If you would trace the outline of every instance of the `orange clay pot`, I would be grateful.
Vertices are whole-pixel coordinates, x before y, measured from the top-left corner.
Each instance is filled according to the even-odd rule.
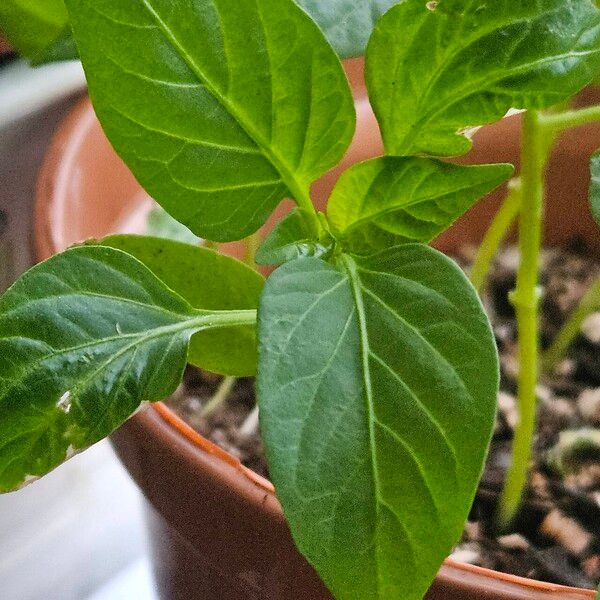
[[[160,402],[140,412],[111,436],[117,452],[146,497],[154,556],[154,568],[160,595],[165,600],[332,600],[318,576],[295,548],[271,483],[245,468],[233,457],[200,436]],[[87,99],[70,114],[55,137],[39,179],[36,220],[36,240],[39,259],[43,259],[81,240],[114,232],[142,232],[151,201],[109,146]],[[600,127],[584,127],[562,137],[550,163],[546,243],[563,244],[578,236],[585,238],[595,252],[600,250],[600,236],[587,207],[589,155],[600,145]],[[440,571],[426,600],[593,600],[595,593],[524,579],[448,560]],[[347,64],[355,92],[358,117],[357,136],[341,167],[382,153],[379,131],[365,95],[360,61]],[[518,162],[520,118],[514,117],[479,131],[468,162]],[[500,190],[483,201],[437,241],[437,246],[448,253],[462,246],[479,242],[503,194]],[[315,185],[314,196],[322,207],[341,169],[337,168]],[[224,245],[223,250],[239,254],[239,245]]]

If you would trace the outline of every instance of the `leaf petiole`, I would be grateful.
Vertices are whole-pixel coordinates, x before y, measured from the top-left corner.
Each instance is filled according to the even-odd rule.
[[[238,380],[238,377],[226,376],[220,383],[216,391],[202,409],[201,415],[204,419],[210,416],[226,401]],[[253,269],[257,268],[255,260],[256,253],[261,243],[261,237],[260,232],[256,232],[244,240],[245,251],[244,262]]]
[[[232,310],[230,311],[217,311],[208,313],[205,311],[199,311],[199,316],[195,319],[187,323],[188,326],[198,324],[199,330],[252,325],[255,325],[257,320],[257,310]]]
[[[549,130],[557,134],[571,128],[600,121],[600,105],[579,109],[569,110],[558,112],[539,113],[539,126],[544,129]]]
[[[256,254],[262,242],[262,237],[260,231],[258,231],[246,238],[245,237],[244,244],[245,250],[244,261],[248,266],[255,270],[257,269],[256,259]]]
[[[522,193],[521,179],[517,177],[510,181],[507,195],[502,205],[496,214],[482,241],[472,268],[470,278],[477,291],[481,292],[485,285],[491,264],[501,244],[518,215],[520,210]]]

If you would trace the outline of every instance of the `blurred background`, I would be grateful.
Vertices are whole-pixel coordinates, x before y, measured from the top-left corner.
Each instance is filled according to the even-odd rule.
[[[68,463],[43,480],[16,493],[0,497],[0,599],[7,600],[154,600],[139,492],[117,460],[108,442],[103,442]],[[32,212],[37,174],[52,135],[61,120],[84,91],[84,76],[79,62],[61,63],[33,69],[5,48],[0,48],[0,290],[4,289],[35,260],[32,245]]]

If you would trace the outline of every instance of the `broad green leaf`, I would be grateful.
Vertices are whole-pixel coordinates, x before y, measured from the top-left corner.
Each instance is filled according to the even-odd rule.
[[[466,128],[499,120],[510,108],[527,109],[544,109],[567,99],[593,80],[600,71],[600,11],[591,0],[536,0],[485,2],[470,0],[439,0],[435,2],[420,0],[405,0],[386,14],[376,26],[367,51],[367,82],[372,103],[381,127],[387,153],[397,155],[429,154],[438,155],[461,155],[469,150],[471,142],[460,133]]]
[[[186,227],[176,220],[159,205],[152,209],[148,215],[146,231],[146,235],[173,240],[189,244],[199,245],[202,240],[196,236]]]
[[[269,234],[257,251],[255,259],[258,264],[268,265],[279,264],[305,256],[322,256],[331,250],[333,240],[329,239],[324,232],[320,230],[313,216],[300,209],[296,208],[280,221]]]
[[[42,56],[37,62],[48,62],[76,57],[77,53],[70,28],[66,26],[67,20],[63,0],[3,0],[7,3],[3,10],[0,6],[0,30],[4,21],[9,22],[15,39],[23,39],[31,53]],[[400,0],[295,0],[299,5],[315,20],[333,47],[341,58],[359,57],[363,55],[371,32],[378,18]],[[52,37],[48,48],[40,48],[40,42],[43,38],[35,38],[32,26],[42,27],[42,34],[51,33],[44,23],[49,11],[61,16],[60,22],[64,27],[60,37]],[[24,14],[33,14],[32,20],[24,21],[19,19]],[[56,30],[54,23],[51,23],[52,32]],[[43,10],[42,15],[36,14]]]
[[[258,390],[261,413],[261,429],[266,445],[270,471],[298,547],[317,569],[338,600],[421,600],[447,553],[459,539],[477,487],[493,427],[498,383],[498,362],[493,334],[477,295],[457,265],[436,251],[420,244],[407,244],[364,259],[343,254],[337,267],[313,257],[285,264],[268,280],[259,311],[259,365]]]
[[[265,279],[256,271],[239,261],[209,249],[169,240],[140,236],[124,236],[107,237],[101,244],[125,251],[147,266],[159,279],[197,309],[214,310],[232,310],[257,309]],[[206,370],[226,375],[237,376],[255,375],[256,369],[256,339],[254,326],[210,330],[197,333],[192,339],[188,355],[188,362]]]
[[[173,392],[181,381],[190,337],[202,329],[250,322],[254,311],[216,313],[197,310],[168,288],[137,260],[121,251],[105,247],[87,246],[71,249],[35,267],[14,284],[0,300],[0,491],[8,491],[48,472],[74,453],[89,446],[109,434],[135,411],[142,401],[156,401]]]
[[[333,47],[341,58],[357,57],[363,55],[370,35],[378,19],[390,8],[401,0],[297,0],[297,3],[307,11],[319,25]]]
[[[77,54],[72,40],[68,23],[68,15],[63,0],[1,0],[0,5],[0,29],[7,37],[19,52],[35,64],[57,60],[76,58]]]
[[[240,240],[258,229],[281,199],[290,196],[307,205],[310,184],[338,162],[349,145],[355,126],[353,100],[341,63],[315,23],[291,0],[148,0],[67,0],[74,33],[86,72],[94,106],[109,139],[143,186],[168,212],[202,238],[219,241]]]
[[[600,151],[599,151],[593,155],[591,161],[591,172],[590,195],[590,204],[592,213],[597,223],[600,225]]]
[[[442,232],[464,213],[480,198],[508,179],[513,171],[512,166],[504,164],[472,166],[461,166],[424,158],[383,157],[354,165],[341,176],[333,192],[328,205],[328,217],[334,233],[351,252],[370,253],[398,244],[412,241],[429,242]]]

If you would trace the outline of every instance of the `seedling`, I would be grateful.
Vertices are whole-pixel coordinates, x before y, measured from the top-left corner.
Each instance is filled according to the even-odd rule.
[[[157,401],[172,393],[180,383],[186,362],[231,377],[256,374],[261,426],[271,475],[297,545],[338,599],[420,599],[460,535],[481,475],[493,427],[498,387],[498,360],[493,334],[475,289],[455,263],[427,245],[484,195],[512,177],[509,164],[461,166],[435,158],[463,155],[472,147],[465,130],[501,119],[510,108],[526,110],[519,206],[522,260],[515,296],[521,335],[521,419],[501,519],[508,522],[519,501],[530,451],[537,372],[537,271],[541,232],[544,166],[551,132],[599,118],[600,110],[540,112],[567,101],[600,73],[600,12],[591,0],[562,0],[474,3],[463,0],[407,0],[391,8],[377,23],[366,50],[366,82],[385,145],[385,155],[350,167],[339,179],[324,214],[313,208],[310,185],[342,159],[356,128],[352,96],[338,57],[313,19],[291,0],[194,0],[188,3],[159,0],[66,0],[70,21],[98,117],[113,145],[141,183],[169,214],[198,236],[218,243],[254,235],[282,199],[292,197],[298,206],[273,229],[256,254],[258,262],[280,265],[266,281],[252,268],[209,249],[152,237],[118,236],[69,249],[30,270],[0,299],[0,490],[9,491],[53,469],[67,457],[110,434],[146,401]],[[332,26],[345,2],[302,3],[326,30],[340,56],[348,55],[348,32]]]

